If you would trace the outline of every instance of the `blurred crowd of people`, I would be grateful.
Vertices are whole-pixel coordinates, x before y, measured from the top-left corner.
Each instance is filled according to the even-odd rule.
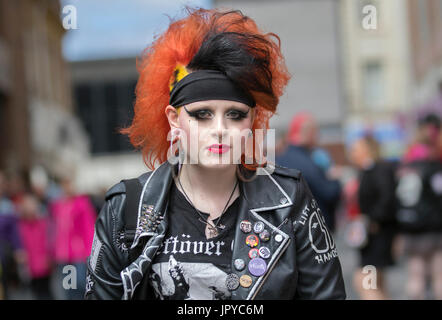
[[[40,167],[32,171],[30,175],[5,172],[0,171],[0,300],[14,298],[14,292],[30,292],[32,299],[82,299],[84,294],[86,269],[86,260],[90,253],[92,244],[97,207],[89,196],[76,194],[73,184],[73,175],[69,174],[59,177],[54,181],[50,181],[44,169]],[[74,266],[76,271],[76,277],[68,280],[69,289],[63,287],[63,278],[67,276],[63,268],[67,265]]]
[[[347,160],[354,173],[348,178],[344,177],[343,168],[335,165],[329,153],[318,146],[318,125],[313,116],[308,113],[299,113],[292,120],[283,148],[279,147],[279,154],[276,158],[277,164],[301,170],[324,215],[328,227],[334,232],[337,212],[344,213],[346,245],[359,251],[359,264],[353,278],[353,285],[361,299],[389,299],[384,270],[394,265],[400,258],[405,257],[408,271],[408,281],[405,288],[409,299],[442,299],[442,140],[441,119],[435,114],[429,113],[419,119],[414,141],[411,142],[400,160],[382,159],[380,144],[370,132],[364,133],[350,144],[347,151]],[[364,278],[368,275],[364,270],[365,265],[375,267],[376,272],[375,283],[367,287]]]

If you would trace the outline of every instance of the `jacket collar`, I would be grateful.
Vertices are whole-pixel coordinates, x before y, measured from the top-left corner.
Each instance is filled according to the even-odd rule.
[[[151,173],[143,187],[138,210],[138,218],[137,227],[133,243],[131,249],[138,245],[139,241],[142,237],[155,235],[157,232],[151,230],[146,224],[146,213],[156,212],[163,215],[167,207],[169,190],[173,181],[172,171],[175,167],[166,161]],[[256,177],[252,182],[244,182],[240,183],[242,194],[248,205],[249,209],[255,212],[272,210],[289,206],[293,204],[286,191],[277,183],[268,170],[260,168]]]

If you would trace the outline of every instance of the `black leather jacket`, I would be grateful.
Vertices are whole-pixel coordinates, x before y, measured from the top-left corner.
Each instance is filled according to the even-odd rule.
[[[324,219],[304,179],[298,170],[276,167],[271,174],[269,169],[264,170],[252,182],[241,182],[241,195],[232,255],[232,271],[234,260],[238,258],[248,261],[248,248],[245,244],[246,234],[239,229],[239,222],[243,220],[254,222],[262,221],[268,230],[274,232],[270,240],[266,243],[272,254],[268,261],[267,272],[259,277],[252,276],[253,282],[249,288],[240,287],[232,293],[232,299],[346,299],[341,267],[337,254],[335,242],[325,226]],[[131,248],[127,248],[122,241],[124,226],[125,187],[123,183],[116,184],[106,193],[106,201],[97,219],[92,250],[88,262],[86,299],[154,299],[153,290],[148,283],[148,275],[153,257],[162,244],[168,225],[167,219],[162,219],[157,228],[153,229],[146,224],[146,214],[155,213],[167,217],[168,195],[172,182],[172,167],[167,161],[154,171],[143,174],[138,178],[143,186],[139,207],[137,228]],[[132,250],[138,250],[135,258],[128,253]],[[242,271],[234,271],[240,276],[247,272],[247,268]]]

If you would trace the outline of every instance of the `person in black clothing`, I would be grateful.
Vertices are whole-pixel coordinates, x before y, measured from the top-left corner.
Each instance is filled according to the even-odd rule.
[[[442,299],[442,196],[441,177],[442,157],[441,152],[438,148],[442,139],[441,120],[437,115],[430,113],[419,119],[415,140],[408,148],[403,157],[398,174],[398,194],[399,206],[398,217],[404,242],[403,252],[407,259],[408,279],[406,287],[407,296],[412,299],[419,299],[433,298],[438,300]]]
[[[358,195],[358,202],[361,213],[367,220],[367,232],[368,236],[367,243],[364,247],[360,249],[360,269],[357,270],[354,276],[355,286],[362,299],[385,299],[387,297],[383,272],[384,268],[394,264],[392,252],[392,246],[395,233],[395,194],[395,185],[394,168],[393,164],[386,161],[382,161],[379,157],[379,148],[377,142],[370,136],[365,136],[354,143],[351,149],[351,155],[352,161],[360,171],[360,181]],[[376,267],[377,281],[375,290],[363,287],[363,279],[367,274],[362,272],[363,268],[368,265]]]
[[[276,157],[276,163],[281,166],[300,170],[303,174],[324,215],[327,226],[333,233],[335,226],[335,211],[340,199],[342,189],[338,180],[333,178],[319,166],[315,162],[312,157],[312,152],[317,144],[317,124],[314,118],[308,113],[302,112],[294,116],[291,123],[287,138],[289,144],[283,153]],[[332,167],[328,173],[334,172]]]

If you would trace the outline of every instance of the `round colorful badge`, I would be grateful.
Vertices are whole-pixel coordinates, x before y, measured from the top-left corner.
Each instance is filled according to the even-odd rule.
[[[244,220],[240,222],[240,228],[242,232],[246,233],[250,233],[252,229],[252,225],[250,221],[246,220]]]
[[[259,257],[259,250],[257,248],[254,248],[250,249],[250,250],[248,254],[250,259],[253,259]]]
[[[249,272],[253,275],[258,277],[263,275],[267,270],[267,265],[265,261],[261,258],[255,258],[251,260],[248,265]]]
[[[251,235],[247,236],[246,240],[246,244],[250,247],[253,247],[251,248],[258,246],[259,242],[259,240],[257,236],[255,235]]]
[[[259,235],[260,239],[264,242],[266,242],[270,240],[270,232],[266,229],[262,231]]]
[[[246,265],[244,260],[242,259],[236,259],[234,262],[235,269],[238,271],[242,271],[244,269]]]
[[[238,275],[232,273],[232,274],[227,275],[226,280],[226,286],[229,291],[233,291],[237,289],[239,287],[240,283]]]
[[[259,256],[264,259],[268,259],[271,255],[271,251],[267,247],[263,246],[259,248]]]
[[[242,275],[240,278],[240,285],[245,288],[246,288],[250,287],[253,281],[251,277],[248,275]]]
[[[262,232],[264,230],[265,226],[263,222],[259,221],[260,222],[256,222],[253,227],[253,231],[258,234]]]

